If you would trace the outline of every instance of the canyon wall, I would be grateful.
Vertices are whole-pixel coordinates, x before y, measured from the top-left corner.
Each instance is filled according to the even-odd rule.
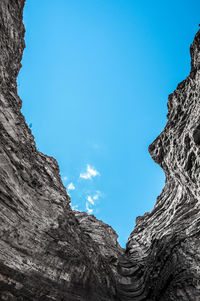
[[[191,73],[168,98],[168,122],[164,130],[149,148],[152,157],[163,169],[166,175],[166,184],[152,211],[137,219],[135,228],[129,238],[126,250],[122,249],[117,242],[117,234],[110,226],[83,212],[73,211],[70,206],[70,199],[61,180],[56,160],[43,154],[36,149],[34,138],[21,113],[21,101],[17,93],[17,76],[21,67],[22,54],[25,46],[24,39],[23,12],[24,0],[1,0],[0,5],[0,300],[16,300],[27,301],[31,300],[102,301],[138,300],[151,301],[200,300],[200,194],[199,186],[200,168],[200,32],[198,32],[191,47]]]
[[[188,77],[178,85],[176,90],[168,98],[168,121],[163,131],[149,147],[149,151],[154,161],[162,167],[166,176],[165,186],[155,205],[154,209],[149,213],[137,218],[135,228],[128,240],[126,253],[120,263],[120,273],[122,277],[119,286],[119,290],[122,299],[129,300],[163,300],[200,301],[200,30],[196,35],[190,49],[191,57],[191,71]]]
[[[36,149],[34,139],[21,112],[21,101],[18,97],[16,79],[20,69],[22,56],[25,45],[24,40],[23,12],[24,0],[0,0],[0,45],[1,49],[0,56],[0,300],[7,300],[117,300],[116,293],[116,268],[119,255],[122,251],[117,242],[117,236],[112,228],[91,217],[78,216],[84,225],[83,229],[70,206],[70,200],[60,178],[58,165],[55,159],[44,155]],[[92,223],[92,238],[87,230]]]

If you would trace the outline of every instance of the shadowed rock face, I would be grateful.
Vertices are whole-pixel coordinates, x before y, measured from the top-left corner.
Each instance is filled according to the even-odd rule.
[[[122,252],[116,241],[118,237],[113,230],[99,221],[93,224],[93,236],[96,228],[98,233],[102,233],[101,246],[91,234],[82,228],[70,207],[70,199],[60,179],[59,170],[56,160],[37,151],[33,137],[20,111],[21,107],[21,101],[17,95],[16,79],[21,66],[21,62],[24,46],[24,27],[22,21],[22,17],[24,1],[20,0],[0,0],[0,7],[0,137],[0,300],[117,300],[116,293],[116,269],[118,254]],[[110,251],[111,244],[116,247]],[[90,221],[88,216],[87,228]]]
[[[0,300],[13,300],[30,301],[34,300],[99,301],[142,300],[151,301],[200,300],[200,215],[199,211],[200,133],[200,32],[198,32],[191,47],[191,72],[187,79],[178,85],[174,93],[169,96],[168,107],[168,122],[164,130],[149,148],[152,158],[164,169],[166,176],[166,184],[154,207],[153,211],[137,218],[136,226],[129,238],[126,250],[121,249],[117,242],[117,235],[111,227],[83,212],[71,211],[70,200],[60,178],[58,165],[54,159],[39,152],[36,148],[34,139],[21,113],[21,101],[18,97],[16,79],[21,66],[21,61],[24,48],[24,27],[22,23],[24,0],[0,0],[0,7]]]

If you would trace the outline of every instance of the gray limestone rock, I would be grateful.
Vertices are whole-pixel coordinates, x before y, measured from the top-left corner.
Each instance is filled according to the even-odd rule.
[[[191,55],[191,71],[188,77],[178,85],[176,90],[168,98],[168,121],[163,131],[149,147],[149,151],[154,161],[162,167],[166,176],[165,186],[152,211],[137,219],[135,228],[128,240],[126,252],[120,261],[119,270],[121,277],[118,288],[122,300],[129,300],[190,301],[196,301],[200,300],[200,54],[200,30],[196,35],[190,49]]]
[[[59,168],[55,159],[44,155],[36,149],[34,139],[21,113],[21,101],[18,97],[16,79],[21,66],[22,54],[25,46],[24,39],[24,27],[22,22],[24,1],[20,0],[1,0],[0,5],[0,139],[0,300],[117,300],[116,293],[116,261],[121,250],[116,241],[117,235],[108,227],[104,232],[104,224],[99,221],[98,228],[99,234],[103,231],[105,243],[102,247],[81,226],[70,206],[70,199],[62,183],[59,173]],[[112,252],[108,249],[113,243],[116,247]],[[107,246],[106,241],[113,241]]]
[[[0,7],[0,300],[25,301],[41,300],[76,301],[122,301],[126,300],[163,301],[187,300],[196,301],[200,300],[200,174],[200,30],[197,34],[191,47],[191,73],[168,98],[168,122],[164,130],[149,148],[152,157],[163,169],[166,175],[166,184],[152,211],[137,219],[135,228],[129,238],[126,250],[122,249],[117,242],[117,235],[111,227],[84,212],[73,211],[70,206],[70,199],[61,180],[56,160],[41,153],[36,149],[34,138],[21,113],[21,101],[18,96],[16,80],[20,69],[22,56],[25,45],[24,40],[23,9],[25,0],[0,0]]]

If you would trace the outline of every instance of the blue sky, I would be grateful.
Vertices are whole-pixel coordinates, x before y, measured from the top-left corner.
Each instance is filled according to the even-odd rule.
[[[157,136],[165,126],[167,110],[167,97],[188,74],[190,69],[189,47],[198,29],[200,2],[196,0],[185,1],[113,0],[27,0],[24,13],[24,21],[26,28],[26,48],[18,81],[19,94],[23,101],[22,111],[28,124],[32,124],[32,129],[38,149],[42,152],[55,157],[59,164],[63,181],[71,197],[73,207],[91,214],[111,225],[119,235],[119,241],[124,247],[130,233],[133,229],[136,217],[152,209],[164,185],[164,175],[160,167],[155,164],[148,153],[148,146]]]

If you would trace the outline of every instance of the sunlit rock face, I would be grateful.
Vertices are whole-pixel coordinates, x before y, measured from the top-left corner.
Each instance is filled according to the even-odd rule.
[[[149,150],[152,157],[164,170],[166,177],[165,186],[152,211],[137,219],[135,228],[128,240],[126,252],[120,261],[119,272],[122,277],[119,284],[119,294],[123,300],[156,300],[163,301],[168,300],[195,301],[200,300],[200,30],[191,46],[191,71],[189,76],[177,86],[176,90],[168,98],[168,121],[164,130],[150,146]]]
[[[105,240],[104,247],[99,245],[95,238],[83,229],[70,207],[70,199],[60,179],[59,170],[56,160],[37,151],[33,137],[20,111],[21,107],[21,101],[18,97],[16,79],[21,66],[22,55],[24,48],[24,28],[22,20],[24,1],[20,0],[0,0],[0,7],[0,300],[92,300],[118,300],[116,296],[116,273],[117,259],[121,249],[116,242],[117,236],[111,229],[104,231],[104,224],[100,222],[93,225],[94,233],[97,225],[99,234],[103,233],[102,244]],[[110,252],[111,244],[115,245]],[[107,241],[113,242],[106,246]]]
[[[64,301],[123,301],[127,300],[162,301],[189,300],[200,301],[200,214],[199,210],[200,196],[199,186],[200,180],[200,50],[200,31],[196,36],[191,48],[191,72],[187,79],[178,85],[174,93],[169,96],[168,107],[168,122],[164,130],[149,148],[152,158],[164,169],[166,176],[166,184],[154,207],[153,211],[137,218],[136,226],[129,238],[126,250],[122,249],[117,242],[117,235],[111,227],[83,212],[71,211],[70,200],[60,178],[58,165],[54,159],[39,152],[36,148],[34,139],[21,113],[21,101],[18,97],[16,79],[20,69],[24,46],[24,27],[22,23],[24,0],[0,0],[0,7],[0,300],[21,301],[53,300]]]

